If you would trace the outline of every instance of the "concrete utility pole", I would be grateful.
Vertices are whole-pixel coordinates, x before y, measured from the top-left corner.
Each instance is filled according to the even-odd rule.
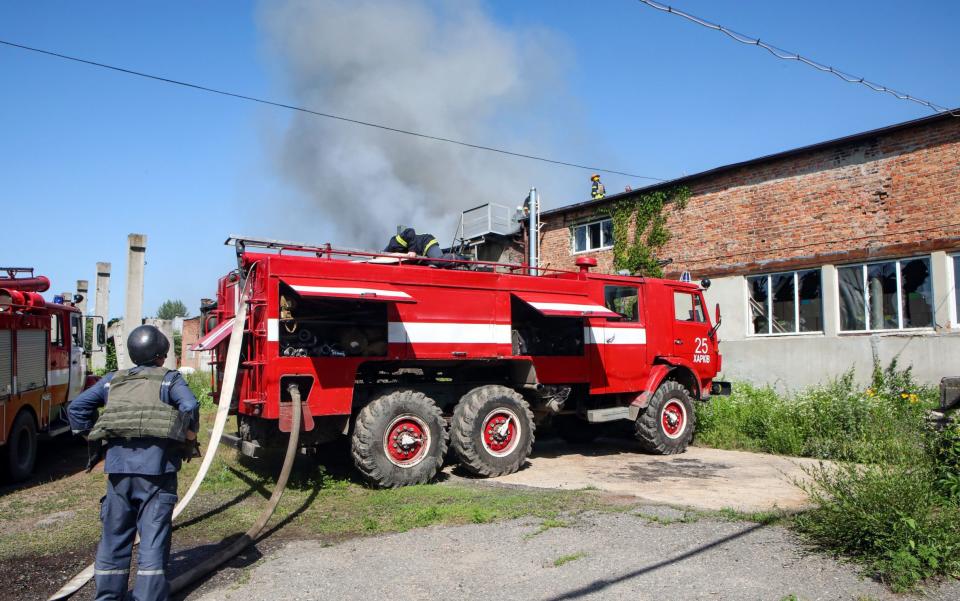
[[[87,310],[87,301],[89,284],[87,280],[77,280],[76,294],[83,296],[82,300],[77,303],[77,306],[80,310],[83,317],[85,318]],[[85,319],[82,321],[82,325],[85,324]]]
[[[96,287],[96,295],[94,309],[94,314],[103,318],[105,326],[109,320],[109,293],[110,285],[111,263],[107,262],[97,262]],[[106,349],[104,348],[99,352],[93,353],[91,359],[93,369],[104,369],[106,364]],[[93,333],[95,340],[96,332]]]
[[[127,274],[124,325],[121,336],[122,340],[114,340],[117,350],[118,368],[123,369],[129,369],[133,366],[128,357],[125,346],[125,337],[135,328],[143,324],[143,300],[145,255],[147,239],[146,234],[128,234]]]

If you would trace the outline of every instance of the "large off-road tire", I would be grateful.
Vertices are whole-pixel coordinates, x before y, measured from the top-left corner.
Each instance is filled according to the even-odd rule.
[[[426,483],[431,480],[441,468],[447,448],[445,424],[440,410],[432,400],[422,393],[410,390],[398,390],[376,398],[364,407],[357,417],[351,441],[351,454],[355,466],[367,481],[376,487],[387,488]]]
[[[572,444],[586,444],[591,443],[605,431],[602,425],[594,424],[573,415],[560,415],[554,417],[554,422],[556,433],[565,441]]]
[[[7,442],[3,450],[4,470],[5,474],[10,481],[15,482],[26,480],[33,472],[37,454],[37,428],[33,417],[28,411],[21,411],[16,418],[11,428]]]
[[[455,407],[451,424],[451,444],[462,466],[475,475],[488,477],[504,475],[515,472],[521,467],[531,451],[534,438],[533,416],[526,401],[515,390],[499,385],[485,385],[473,389],[463,396]]]
[[[645,451],[663,455],[683,453],[693,438],[695,426],[695,417],[693,401],[690,392],[676,381],[668,380],[662,383],[635,422],[635,435]]]

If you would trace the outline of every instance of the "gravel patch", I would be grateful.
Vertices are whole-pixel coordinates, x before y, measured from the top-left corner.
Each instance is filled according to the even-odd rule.
[[[686,523],[655,523],[631,514],[588,513],[571,521],[567,527],[549,528],[532,537],[540,523],[529,519],[489,524],[420,529],[404,533],[350,540],[333,546],[307,540],[288,543],[248,569],[241,582],[202,588],[194,597],[205,601],[271,599],[413,600],[444,599],[550,600],[587,599],[675,600],[698,599],[723,600],[778,600],[791,594],[802,600],[903,599],[878,583],[861,577],[854,566],[843,564],[823,555],[806,553],[785,527],[707,519]],[[953,581],[927,593],[927,599],[960,599],[960,583]]]

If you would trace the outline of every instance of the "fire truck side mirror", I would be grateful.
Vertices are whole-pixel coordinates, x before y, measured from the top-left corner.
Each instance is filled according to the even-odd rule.
[[[721,321],[721,312],[719,303],[718,302],[715,306],[715,324],[719,325]]]
[[[99,323],[96,327],[96,338],[98,346],[106,346],[106,327],[103,323]]]

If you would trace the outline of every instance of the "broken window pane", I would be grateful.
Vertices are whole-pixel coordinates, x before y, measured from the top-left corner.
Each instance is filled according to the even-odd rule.
[[[799,314],[800,318],[799,331],[804,332],[817,332],[822,331],[822,300],[821,273],[819,269],[797,272],[798,284]]]
[[[751,277],[747,278],[749,291],[749,303],[750,307],[752,334],[765,334],[769,333],[769,321],[767,313],[768,304],[767,301],[768,297],[767,292],[768,276],[763,276]]]
[[[588,225],[589,241],[589,248],[592,249],[601,248],[601,229],[599,223],[593,223]]]
[[[614,242],[613,233],[613,227],[612,220],[608,219],[601,222],[602,234],[602,245],[605,247],[609,246],[613,246]]]
[[[581,252],[587,250],[586,233],[586,226],[579,226],[574,228],[574,252]]]
[[[863,287],[863,266],[842,267],[838,269],[840,321],[840,329],[846,331],[862,330],[866,329],[864,292]]]
[[[773,312],[772,329],[773,333],[790,333],[796,331],[795,322],[795,311],[794,276],[792,272],[788,274],[779,274],[770,276],[773,296]]]
[[[876,330],[883,329],[895,329],[899,327],[897,296],[896,262],[888,262],[886,263],[872,264],[867,266],[867,305],[870,329]]]
[[[923,258],[900,262],[901,274],[903,320],[902,327],[930,327],[934,325],[932,284],[929,259]]]

